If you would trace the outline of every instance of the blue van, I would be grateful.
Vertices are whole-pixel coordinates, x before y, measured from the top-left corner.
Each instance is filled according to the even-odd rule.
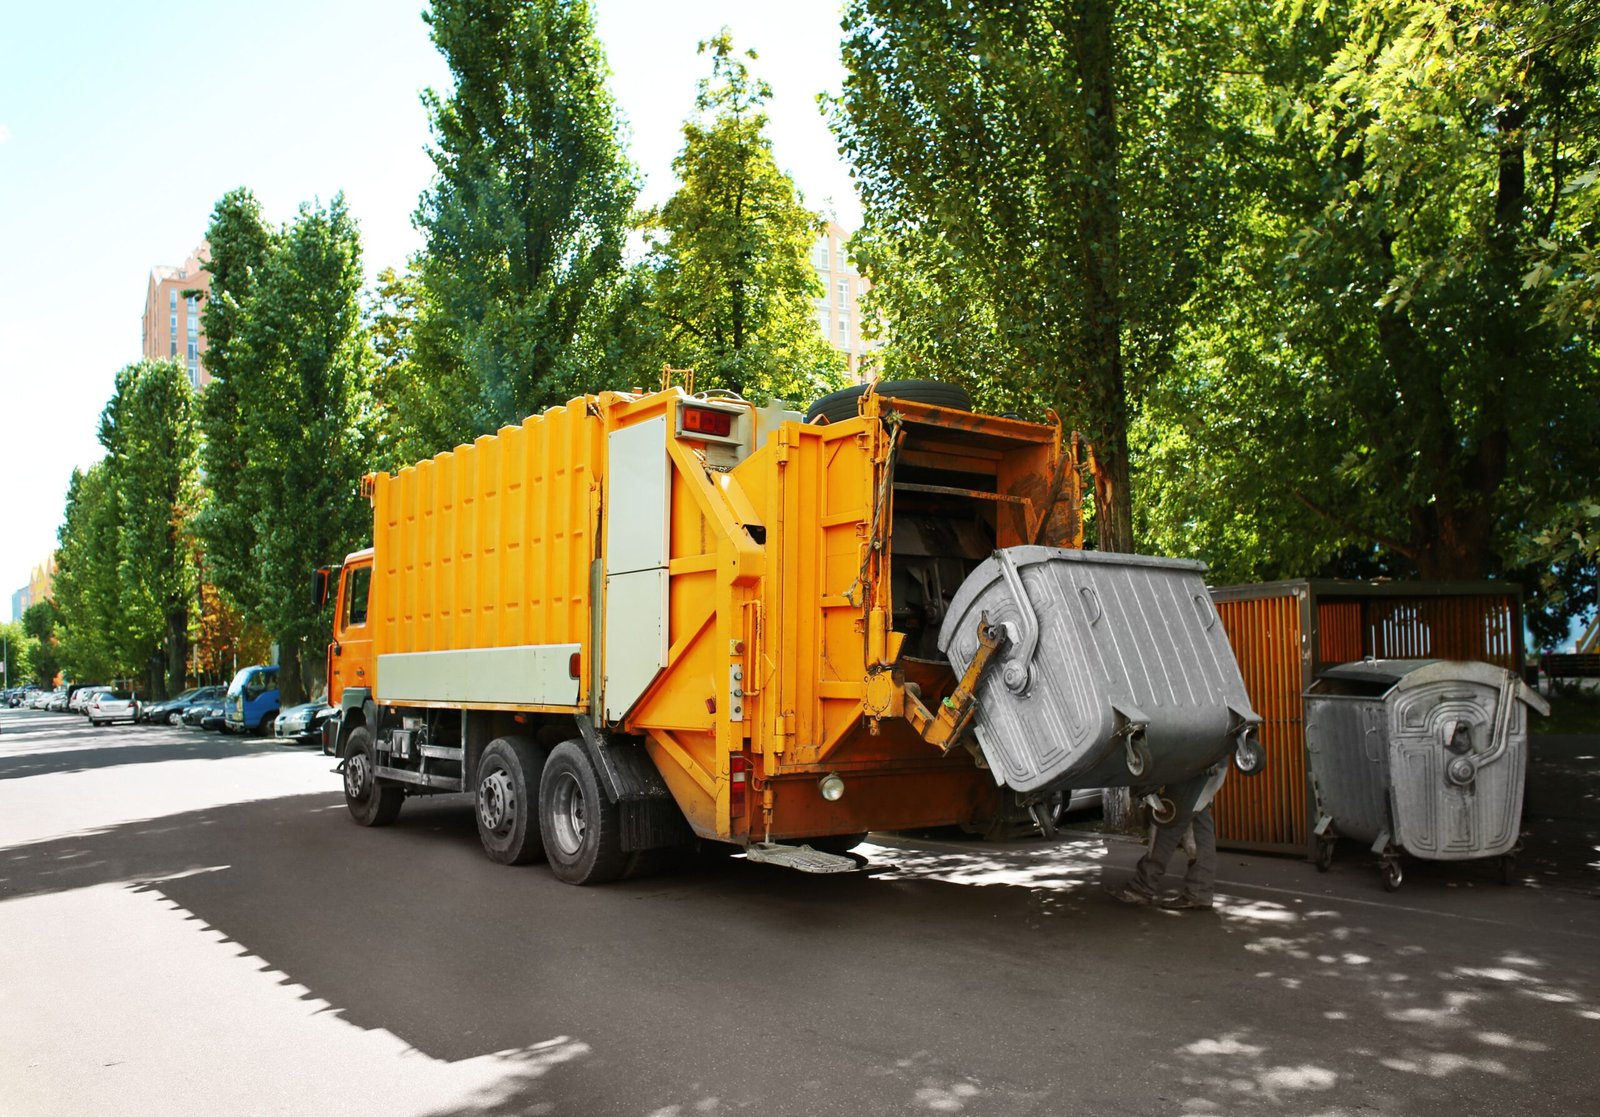
[[[278,670],[276,666],[257,665],[240,669],[228,687],[224,702],[224,727],[227,732],[241,734],[255,732],[270,737],[279,709]]]

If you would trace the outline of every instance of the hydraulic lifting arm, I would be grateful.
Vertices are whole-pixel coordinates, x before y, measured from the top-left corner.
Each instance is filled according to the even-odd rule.
[[[979,621],[977,634],[979,643],[977,651],[955,690],[940,703],[937,713],[932,712],[924,705],[915,686],[906,686],[904,715],[923,739],[946,753],[959,742],[970,726],[977,712],[976,689],[991,660],[1007,643],[1007,635],[1002,627],[990,626],[985,613]]]

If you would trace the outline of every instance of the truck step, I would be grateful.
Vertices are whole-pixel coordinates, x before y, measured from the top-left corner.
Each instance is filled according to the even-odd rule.
[[[746,851],[746,857],[750,861],[790,868],[809,873],[835,873],[856,871],[861,865],[851,857],[817,851],[808,846],[791,846],[774,843],[752,843]]]

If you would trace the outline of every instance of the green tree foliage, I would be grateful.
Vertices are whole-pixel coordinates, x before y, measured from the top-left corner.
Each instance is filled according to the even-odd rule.
[[[222,566],[215,566],[216,582],[249,619],[265,627],[280,646],[280,687],[285,703],[301,698],[301,648],[323,636],[320,610],[311,604],[305,587],[312,568],[341,557],[370,534],[370,511],[359,493],[359,479],[369,465],[375,441],[371,387],[376,361],[362,314],[360,237],[340,194],[326,207],[302,205],[294,221],[271,235],[246,295],[236,302],[222,359],[237,405],[229,416],[208,412],[207,439],[218,436],[238,447],[240,459],[226,503],[216,494],[208,527],[223,526],[232,537],[251,540],[245,566],[224,580]],[[229,421],[214,433],[209,423],[215,416]]]
[[[424,195],[416,217],[428,240],[419,275],[430,315],[419,321],[438,327],[437,344],[418,348],[440,362],[427,364],[410,383],[436,391],[436,399],[402,396],[397,403],[421,408],[404,419],[428,436],[433,452],[523,417],[588,385],[600,372],[576,366],[575,357],[586,350],[580,333],[622,268],[622,247],[637,182],[618,139],[619,126],[590,4],[581,0],[435,0],[426,18],[455,82],[448,95],[429,90],[423,98],[432,119],[437,180]]]
[[[1151,537],[1162,549],[1205,555],[1223,580],[1378,569],[1433,578],[1472,578],[1517,571],[1537,593],[1565,583],[1585,564],[1558,541],[1592,540],[1600,396],[1593,342],[1573,331],[1525,278],[1556,232],[1584,219],[1574,208],[1570,174],[1597,158],[1592,96],[1595,23],[1568,4],[1359,1],[1298,14],[1289,31],[1263,22],[1250,29],[1229,95],[1244,128],[1230,201],[1223,266],[1208,274],[1187,311],[1181,361],[1149,401],[1143,428]]]
[[[142,361],[118,372],[114,393],[101,415],[99,437],[107,456],[86,473],[76,472],[70,484],[57,561],[56,598],[61,615],[61,663],[76,680],[136,679],[143,693],[157,695],[183,687],[188,649],[189,608],[196,590],[190,523],[197,497],[198,430],[193,397],[185,372],[175,361]]]
[[[51,686],[61,669],[56,632],[59,618],[59,614],[53,601],[47,599],[34,603],[25,610],[20,623],[24,634],[32,642],[30,646],[33,680],[41,686]]]
[[[1096,528],[1100,547],[1127,551],[1133,543],[1127,445],[1129,402],[1171,360],[1180,308],[1210,244],[1196,231],[1215,217],[1209,154],[1220,126],[1215,70],[1228,29],[1227,8],[1085,0],[1064,4],[985,4],[972,0],[854,0],[845,10],[846,89],[833,108],[833,124],[856,168],[866,223],[853,248],[874,286],[869,311],[884,320],[892,346],[885,358],[891,373],[964,380],[987,402],[1038,412],[1051,405],[1089,437],[1096,448]]]
[[[0,626],[0,657],[5,662],[3,678],[7,687],[21,686],[34,679],[33,663],[38,641],[27,633],[20,619]]]
[[[84,471],[75,470],[69,483],[63,522],[59,530],[54,583],[55,605],[62,619],[58,636],[59,667],[71,677],[80,680],[108,680],[119,674],[122,664],[113,620],[117,605],[118,521],[111,465],[104,459]]]
[[[263,221],[259,203],[248,189],[241,187],[229,192],[215,205],[208,230],[210,289],[200,311],[208,345],[204,360],[211,379],[199,403],[203,431],[202,465],[206,480],[206,498],[195,524],[204,545],[205,575],[237,603],[253,602],[257,588],[253,551],[255,536],[249,498],[243,489],[249,445],[245,423],[249,407],[250,355],[237,340],[262,267],[273,246],[273,233]]]
[[[731,387],[755,398],[809,399],[843,385],[844,357],[816,329],[813,299],[824,293],[807,257],[823,226],[820,216],[804,207],[792,179],[775,163],[763,106],[771,94],[768,84],[752,75],[726,30],[698,48],[712,57],[712,75],[699,83],[696,104],[700,117],[684,124],[684,146],[673,163],[682,186],[648,221],[652,237],[655,291],[650,305],[661,318],[666,352],[672,364],[695,369],[698,387]]]

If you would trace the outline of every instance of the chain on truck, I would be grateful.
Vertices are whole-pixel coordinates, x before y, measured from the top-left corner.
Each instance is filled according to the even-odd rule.
[[[722,842],[756,859],[816,872],[857,867],[845,854],[871,831],[957,825],[980,831],[1042,804],[1069,786],[1131,786],[1147,792],[1233,756],[1241,770],[1258,771],[1263,760],[1239,674],[1195,563],[1083,552],[1077,443],[1059,425],[974,413],[959,388],[913,381],[834,392],[805,414],[715,391],[606,392],[577,399],[402,470],[363,479],[374,513],[372,546],[317,574],[316,599],[337,598],[328,662],[329,700],[340,712],[327,728],[352,818],[367,827],[393,823],[407,796],[471,792],[485,852],[504,864],[545,860],[558,878],[581,885],[620,877],[649,849]]]

